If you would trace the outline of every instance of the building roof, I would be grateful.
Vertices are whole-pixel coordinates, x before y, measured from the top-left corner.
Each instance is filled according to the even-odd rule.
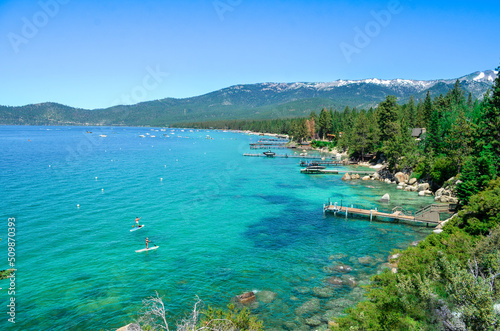
[[[420,136],[426,132],[426,129],[424,128],[414,128],[413,127],[411,136],[416,138],[420,138]]]

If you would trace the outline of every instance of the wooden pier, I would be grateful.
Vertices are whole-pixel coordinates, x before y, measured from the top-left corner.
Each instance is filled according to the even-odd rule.
[[[352,205],[350,206],[339,206],[336,204],[329,204],[323,206],[323,212],[325,213],[329,212],[337,215],[338,213],[343,214],[347,220],[348,214],[359,216],[369,217],[371,221],[377,218],[384,218],[399,221],[403,221],[416,224],[418,223],[422,224],[426,224],[427,227],[431,226],[433,227],[438,225],[441,221],[439,215],[440,212],[444,212],[450,207],[443,205],[444,206],[432,205],[424,208],[418,211],[413,214],[409,211],[405,211],[402,207],[395,207],[392,211],[392,213],[382,212],[376,209],[371,209],[357,208]],[[438,210],[432,210],[433,206],[438,206]]]
[[[284,154],[277,154],[272,156],[268,156],[263,154],[252,154],[246,153],[242,155],[244,156],[251,157],[267,157],[271,158],[275,157],[280,158],[290,158],[309,159],[321,159],[324,157],[318,156],[303,156],[291,154],[292,155]]]
[[[351,162],[347,161],[338,161],[334,160],[334,161],[321,160],[319,161],[314,161],[310,162],[302,161],[298,164],[301,166],[306,166],[304,167],[313,166],[343,166],[347,165],[352,164]]]
[[[370,175],[375,173],[375,171],[354,171],[348,170],[328,169],[315,169],[303,168],[305,169],[301,169],[301,173],[308,174],[343,174],[347,173],[352,174],[366,175]]]
[[[296,148],[297,147],[289,147],[285,145],[253,145],[249,147],[251,148],[249,149],[286,149],[291,148],[289,149]]]

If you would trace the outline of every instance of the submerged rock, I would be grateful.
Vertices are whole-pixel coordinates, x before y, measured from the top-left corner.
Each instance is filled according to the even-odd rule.
[[[256,294],[256,296],[257,300],[263,303],[270,303],[276,298],[277,294],[277,293],[270,291],[258,291]]]
[[[357,282],[355,278],[354,277],[345,275],[344,277],[343,275],[344,283],[347,285],[351,287],[355,287],[357,286]]]
[[[337,265],[333,267],[335,271],[344,272],[350,272],[354,269],[352,267],[342,264],[338,265]]]
[[[324,287],[316,287],[314,288],[313,289],[313,294],[318,297],[322,298],[326,298],[333,297],[335,294],[334,290],[332,288]]]
[[[300,294],[305,294],[310,293],[311,289],[307,287],[295,287],[294,290]]]
[[[326,282],[329,284],[334,285],[342,285],[343,283],[342,279],[337,277],[331,277],[327,279],[326,278]]]
[[[365,256],[363,257],[359,257],[358,260],[359,263],[365,265],[369,265],[373,263],[373,258],[369,256]]]
[[[322,324],[322,319],[320,315],[315,315],[313,316],[305,319],[305,323],[310,326],[318,326]]]
[[[318,298],[314,298],[306,302],[296,309],[295,310],[296,315],[312,314],[318,312],[320,309],[320,301]]]

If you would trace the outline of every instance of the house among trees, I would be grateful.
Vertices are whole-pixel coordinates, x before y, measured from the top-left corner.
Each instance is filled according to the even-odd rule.
[[[417,140],[421,140],[422,136],[426,133],[426,128],[413,128],[412,130],[411,137]]]

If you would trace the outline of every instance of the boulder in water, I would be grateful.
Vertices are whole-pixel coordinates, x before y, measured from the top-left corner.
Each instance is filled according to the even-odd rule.
[[[386,203],[390,202],[390,196],[387,192],[386,194],[384,194],[380,200],[380,202]]]
[[[346,181],[348,180],[351,180],[351,175],[350,177],[349,173],[345,173],[343,177],[340,179]]]
[[[242,294],[237,296],[236,297],[239,302],[240,303],[244,305],[250,304],[256,300],[256,297],[254,292],[246,292]]]

